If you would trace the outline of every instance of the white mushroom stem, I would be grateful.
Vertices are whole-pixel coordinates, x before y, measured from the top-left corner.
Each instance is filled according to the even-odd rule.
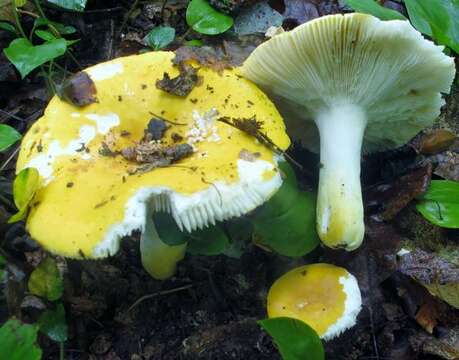
[[[363,242],[364,231],[363,207],[360,180],[360,165],[362,141],[367,121],[364,111],[358,106],[347,104],[339,104],[317,113],[315,120],[320,133],[320,175],[317,206],[317,231],[324,244],[330,247],[343,247],[348,251],[356,249]]]
[[[162,241],[156,229],[152,216],[152,211],[148,211],[144,230],[141,235],[140,244],[141,259],[144,269],[154,278],[160,280],[167,279],[175,274],[177,263],[184,258],[187,244],[171,246]]]

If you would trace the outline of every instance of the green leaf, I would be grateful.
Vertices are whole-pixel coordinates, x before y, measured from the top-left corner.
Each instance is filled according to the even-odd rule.
[[[51,301],[58,300],[62,296],[63,290],[63,281],[55,261],[51,258],[48,257],[41,262],[38,266],[31,274],[28,283],[29,291],[33,294],[47,299]]]
[[[264,330],[270,334],[278,348],[283,360],[324,360],[325,356],[322,343],[316,332],[310,327],[302,321],[286,317],[279,317],[257,321],[258,323]]]
[[[19,172],[15,179],[13,183],[13,190],[14,202],[18,209],[21,209],[27,206],[33,198],[34,195],[39,186],[40,180],[39,174],[36,168],[25,168]]]
[[[200,230],[193,231],[192,233],[187,236],[188,244],[187,251],[192,254],[197,255],[204,255],[209,256],[222,254],[228,248],[230,244],[229,240],[227,236],[221,227],[217,225],[218,226],[213,226]]]
[[[417,30],[426,35],[432,37],[432,33],[430,25],[425,16],[423,8],[419,4],[419,0],[405,0],[405,4],[409,17],[410,21]]]
[[[7,360],[37,360],[41,359],[42,353],[41,349],[37,346],[37,341],[38,325],[21,324],[17,319],[10,319],[0,327],[0,340],[2,356],[7,356]]]
[[[51,32],[43,30],[36,30],[35,33],[35,35],[42,39],[46,41],[50,41],[56,39],[56,38]]]
[[[205,0],[191,0],[186,11],[186,18],[187,24],[197,32],[208,35],[214,35],[222,33],[228,30],[233,24],[233,19],[229,16],[222,13],[216,10]]]
[[[187,46],[191,46],[189,47],[193,46],[198,47],[203,46],[203,44],[204,44],[202,40],[197,39],[193,39],[193,40],[186,41],[185,44]]]
[[[88,0],[46,0],[50,3],[58,6],[65,9],[81,12],[84,11],[87,1]]]
[[[171,215],[167,213],[158,212],[153,214],[153,219],[156,229],[161,240],[168,245],[172,246],[179,245],[186,243],[187,241],[185,233],[180,230],[177,225],[175,221]]]
[[[144,39],[145,43],[156,51],[164,48],[174,41],[175,35],[175,29],[171,27],[165,26],[161,26],[154,28],[146,35]]]
[[[38,322],[41,331],[54,341],[59,342],[65,342],[68,338],[68,327],[66,321],[65,314],[65,310],[63,304],[59,303],[54,310],[49,310],[45,312],[39,317]]]
[[[215,226],[209,227],[202,230],[196,230],[190,233],[180,231],[174,219],[169,214],[160,212],[153,215],[153,220],[160,238],[165,243],[171,246],[180,245],[188,242],[187,251],[193,254],[206,255],[217,255],[223,253],[225,249],[229,246],[229,242],[228,238],[220,226]]]
[[[432,180],[429,188],[425,194],[424,193],[416,206],[417,210],[428,220],[432,223],[439,226],[447,228],[459,228],[459,182],[444,180]]]
[[[0,29],[11,32],[15,34],[17,34],[17,32],[15,26],[9,23],[10,22],[0,21]]]
[[[18,132],[12,127],[4,124],[0,124],[0,151],[3,151],[21,139],[21,134]]]
[[[56,39],[37,46],[32,45],[26,38],[20,38],[12,41],[8,47],[4,49],[4,53],[17,69],[23,78],[33,70],[39,66],[62,55],[66,52],[67,45],[65,39]]]
[[[48,26],[48,28],[51,24],[61,35],[65,35],[72,34],[76,32],[76,29],[72,26],[65,25],[61,23],[57,22],[50,21],[49,19],[43,18],[37,18],[34,22],[34,27],[37,28],[43,26]]]
[[[429,24],[433,38],[439,43],[447,46],[454,50],[457,53],[459,53],[459,21],[457,20],[459,17],[459,0],[430,0],[428,1],[418,1],[416,9],[418,16],[424,18]],[[413,8],[411,8],[411,12],[413,12]]]
[[[386,8],[380,5],[374,0],[345,0],[348,6],[349,6],[356,11],[359,12],[372,15],[377,17],[383,20],[407,20],[403,15],[396,11],[391,9]]]
[[[293,169],[285,162],[280,164],[281,171],[287,176],[284,182],[276,194],[264,205],[257,211],[253,219],[254,231],[256,241],[272,249],[282,255],[294,257],[302,256],[313,250],[319,243],[319,239],[315,229],[316,216],[315,215],[315,195],[307,192],[303,192],[299,191]]]

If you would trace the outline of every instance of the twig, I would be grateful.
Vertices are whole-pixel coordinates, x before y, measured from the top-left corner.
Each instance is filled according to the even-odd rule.
[[[257,130],[253,132],[249,132],[239,127],[227,118],[227,117],[223,117],[216,120],[238,129],[243,132],[249,135],[254,137],[261,142],[261,143],[277,153],[282,155],[291,163],[295,166],[301,171],[304,171],[304,167],[300,164],[287,153],[279,147],[265,134],[261,131]],[[251,118],[247,120],[252,120]]]
[[[180,123],[174,122],[165,118],[150,111],[149,113],[158,119],[171,124],[176,125],[184,126],[188,124],[184,123]]]
[[[13,114],[2,109],[0,109],[0,113],[2,113],[7,116],[19,121],[24,122],[26,122],[26,120]]]
[[[121,35],[129,19],[133,12],[136,8],[139,2],[139,0],[135,0],[134,2],[126,14],[120,27],[118,34],[118,36]]]
[[[185,290],[189,289],[194,286],[191,284],[180,287],[168,290],[165,290],[150,294],[142,296],[131,305],[126,312],[127,313],[128,313],[142,302],[149,299],[159,296],[161,296],[166,295]]]
[[[2,165],[0,168],[0,172],[4,170],[5,168],[14,157],[16,156],[20,149],[20,146],[18,146],[14,151]]]
[[[20,22],[20,21],[16,5],[16,0],[12,0],[11,2],[13,14],[15,19],[16,25],[18,28],[22,36],[22,37],[27,38],[27,37],[24,31]]]

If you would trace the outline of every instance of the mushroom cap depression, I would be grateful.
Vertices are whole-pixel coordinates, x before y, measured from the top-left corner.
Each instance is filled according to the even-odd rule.
[[[364,153],[397,147],[405,143],[421,130],[430,125],[439,114],[443,102],[440,92],[448,93],[455,74],[454,60],[443,53],[443,48],[427,40],[406,21],[397,20],[383,21],[369,15],[354,13],[325,16],[308,22],[291,31],[276,36],[258,47],[245,62],[242,69],[244,76],[253,81],[274,98],[281,112],[286,118],[289,135],[302,139],[305,146],[317,152],[319,148],[319,137],[317,129],[312,120],[322,111],[343,103],[358,105],[366,112],[367,123],[363,144]]]
[[[268,294],[267,307],[269,317],[289,317],[301,320],[313,328],[321,338],[327,340],[335,337],[347,329],[355,325],[357,316],[361,308],[361,296],[357,281],[346,269],[325,263],[319,263],[298,267],[288,272],[275,281]]]
[[[249,118],[255,115],[257,120],[263,123],[263,131],[281,149],[287,148],[289,144],[282,119],[274,106],[256,86],[244,79],[234,70],[226,70],[219,74],[207,68],[200,68],[198,74],[203,82],[195,87],[187,97],[172,95],[156,88],[155,83],[166,71],[172,79],[180,73],[171,61],[175,55],[170,52],[152,52],[141,55],[119,58],[84,70],[96,85],[98,102],[79,108],[54,97],[42,117],[33,125],[24,138],[16,170],[34,166],[40,173],[43,183],[33,200],[27,222],[27,228],[33,238],[51,252],[74,258],[88,257],[97,258],[113,254],[118,250],[120,238],[144,227],[147,207],[152,206],[155,210],[170,212],[180,228],[190,231],[232,217],[244,214],[264,202],[280,187],[282,180],[277,168],[278,156],[250,136],[227,124],[216,120],[220,116],[235,118]],[[172,147],[179,138],[193,147],[193,154],[169,166],[135,172],[136,164],[119,155],[120,151],[136,144],[141,140],[154,113],[171,122],[161,142]],[[252,158],[241,156],[241,151],[257,155]]]

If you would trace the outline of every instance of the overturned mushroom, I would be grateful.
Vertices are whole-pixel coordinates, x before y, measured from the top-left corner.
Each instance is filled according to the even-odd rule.
[[[242,215],[263,203],[280,187],[282,180],[277,168],[278,155],[252,137],[226,124],[216,121],[218,116],[249,118],[255,115],[263,124],[263,130],[283,150],[289,145],[283,122],[276,109],[263,93],[233,70],[226,70],[220,75],[203,67],[198,71],[204,82],[192,90],[186,99],[155,88],[155,82],[165,72],[174,76],[179,72],[171,63],[174,54],[169,52],[156,52],[117,59],[88,68],[86,72],[96,84],[99,102],[78,109],[54,96],[42,117],[34,124],[24,138],[17,165],[17,172],[26,167],[37,167],[45,185],[36,193],[27,222],[27,228],[33,238],[51,252],[74,258],[102,258],[117,252],[121,238],[137,230],[141,231],[142,262],[152,276],[162,279],[174,274],[176,264],[184,255],[186,245],[170,246],[160,240],[151,215],[155,210],[169,212],[183,231],[192,231],[229,218]],[[168,161],[141,171],[131,171],[156,161],[161,153],[171,157]],[[242,148],[260,155],[255,161],[247,161],[239,157]],[[167,128],[151,121],[156,114],[166,121]],[[187,152],[181,156],[170,154],[168,149]],[[133,147],[134,157],[121,153]],[[39,139],[42,145],[41,152],[34,146]],[[145,129],[152,133],[151,138],[146,138]]]
[[[321,263],[298,267],[288,272],[275,281],[268,294],[267,307],[269,317],[289,317],[301,320],[313,328],[321,338],[328,340],[337,336],[349,328],[355,325],[357,316],[361,309],[361,295],[357,280],[346,269],[329,264]]]
[[[304,145],[315,151],[319,151],[319,133],[320,137],[320,160],[321,164],[317,208],[317,230],[322,241],[329,247],[343,247],[351,251],[361,244],[364,234],[363,210],[360,181],[360,157],[362,144],[364,153],[392,148],[402,145],[424,128],[430,125],[439,114],[443,102],[440,93],[448,93],[455,74],[454,60],[443,53],[443,48],[425,39],[406,21],[382,21],[369,15],[355,13],[343,15],[330,15],[309,22],[291,31],[277,36],[258,47],[245,62],[242,69],[243,74],[276,98],[281,111],[287,120],[290,134],[302,139]]]

